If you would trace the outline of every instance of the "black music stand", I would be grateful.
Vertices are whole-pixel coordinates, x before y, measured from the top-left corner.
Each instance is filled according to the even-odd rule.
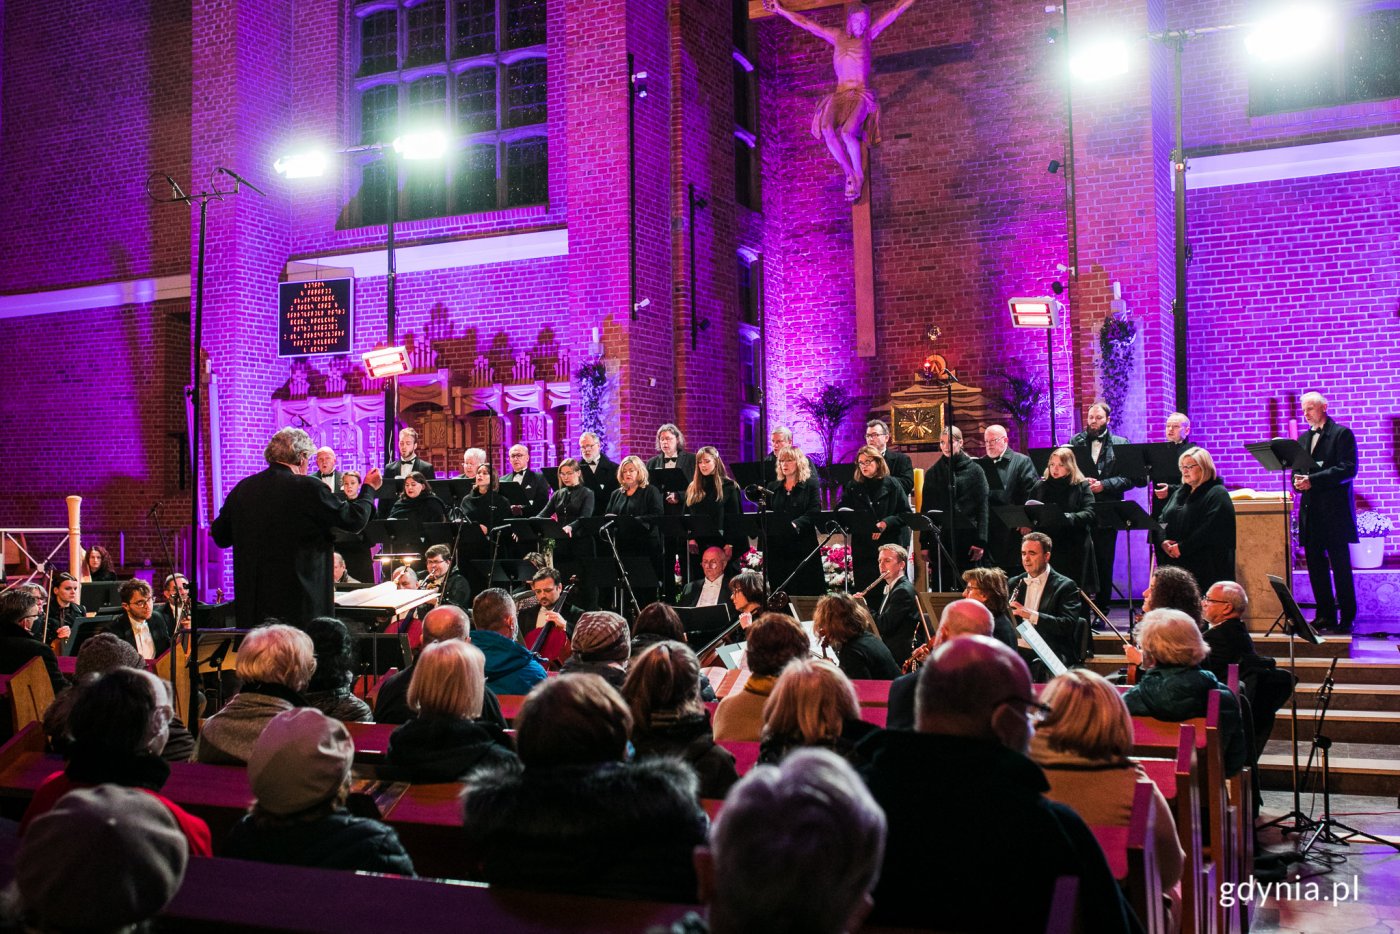
[[[687,643],[692,646],[703,646],[728,629],[734,619],[733,607],[727,601],[714,606],[702,607],[674,607],[685,631]]]
[[[1291,696],[1291,732],[1293,807],[1291,811],[1261,826],[1279,826],[1284,834],[1308,832],[1319,824],[1301,811],[1301,788],[1297,747],[1298,737],[1297,675],[1295,641],[1299,639],[1314,645],[1322,644],[1323,640],[1308,623],[1293,597],[1290,588],[1276,575],[1267,575],[1270,585],[1279,601],[1282,609],[1279,619],[1288,621],[1283,631],[1288,636],[1289,656],[1289,668],[1294,678],[1295,688]],[[1284,824],[1291,818],[1294,822],[1291,827]]]
[[[730,471],[735,482],[739,485],[741,489],[753,485],[763,485],[775,478],[767,478],[763,476],[763,464],[760,460],[751,462],[738,462],[729,464]]]
[[[1134,500],[1095,502],[1093,506],[1098,528],[1111,529],[1116,533],[1145,530],[1150,533],[1163,531],[1164,527]],[[1130,534],[1126,539],[1127,551],[1127,562],[1129,575],[1127,592],[1129,621],[1133,620],[1133,547]],[[1149,533],[1147,540],[1150,548],[1156,548]]]
[[[665,494],[679,494],[684,492],[692,478],[686,476],[679,468],[661,468],[649,472],[648,477],[650,485],[658,487]]]
[[[478,559],[470,562],[469,566],[484,578],[490,587],[497,587],[503,584],[512,592],[518,591],[523,583],[528,589],[528,584],[537,569],[531,562],[521,559],[512,559],[484,560]]]
[[[1280,473],[1282,493],[1281,511],[1283,518],[1285,570],[1285,578],[1290,588],[1293,577],[1293,544],[1291,524],[1291,473],[1309,474],[1316,468],[1316,464],[1295,439],[1275,438],[1268,441],[1246,443],[1244,447],[1256,461],[1267,470]],[[1272,633],[1284,616],[1282,612],[1268,632]]]
[[[1027,453],[1031,460],[1037,476],[1044,476],[1048,468],[1049,459],[1051,455],[1059,447],[1031,447]]]
[[[560,489],[558,477],[558,466],[547,466],[540,470],[551,490],[556,490]]]

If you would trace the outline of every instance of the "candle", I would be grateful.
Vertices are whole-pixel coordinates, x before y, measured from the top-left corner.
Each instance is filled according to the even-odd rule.
[[[599,330],[596,326],[592,329],[591,342],[597,344],[599,341]]]

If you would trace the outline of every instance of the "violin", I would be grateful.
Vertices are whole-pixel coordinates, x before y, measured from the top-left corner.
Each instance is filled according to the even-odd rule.
[[[530,650],[547,670],[559,671],[572,655],[571,641],[564,629],[551,619],[539,630]],[[558,598],[550,609],[558,615],[558,609],[564,606],[571,592],[578,583],[578,575],[572,575],[566,584],[562,587]],[[541,612],[547,612],[542,606]]]

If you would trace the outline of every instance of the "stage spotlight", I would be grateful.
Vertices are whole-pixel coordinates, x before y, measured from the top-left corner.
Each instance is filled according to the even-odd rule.
[[[1255,24],[1245,41],[1246,48],[1255,57],[1268,62],[1277,62],[1310,57],[1320,51],[1330,38],[1333,23],[1331,12],[1321,6],[1304,4],[1290,7]]]
[[[286,156],[276,160],[273,167],[277,173],[289,179],[316,177],[322,176],[325,172],[328,160],[326,153],[321,151],[310,151]]]
[[[393,148],[403,159],[412,161],[438,159],[444,155],[447,147],[447,136],[442,130],[435,129],[426,131],[406,134],[393,140]]]
[[[1120,76],[1128,72],[1131,62],[1129,50],[1126,42],[1119,40],[1106,40],[1084,46],[1083,51],[1075,53],[1070,60],[1070,72],[1077,78],[1088,81],[1100,81]]]

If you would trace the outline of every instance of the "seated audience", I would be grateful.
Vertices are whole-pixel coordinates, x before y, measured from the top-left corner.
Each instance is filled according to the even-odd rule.
[[[31,824],[13,859],[14,886],[4,894],[5,930],[59,932],[139,931],[174,898],[184,877],[189,856],[187,841],[175,819],[159,800],[141,791],[111,784],[71,791]]]
[[[708,930],[713,934],[761,931],[770,934],[834,934],[859,930],[872,905],[871,893],[880,872],[886,837],[886,817],[847,763],[824,750],[797,750],[779,766],[757,766],[732,790],[712,829],[708,846],[698,847],[694,856],[702,900],[708,905]]]
[[[1070,806],[1090,826],[1129,826],[1137,783],[1152,781],[1146,771],[1131,759],[1133,728],[1131,716],[1118,690],[1100,675],[1086,669],[1074,669],[1051,680],[1039,699],[1051,709],[1032,739],[1030,756],[1043,770],[1051,786],[1046,797]],[[1169,891],[1179,888],[1185,858],[1166,799],[1154,783],[1155,815],[1153,827],[1156,862],[1163,886]],[[1180,900],[1179,891],[1171,892],[1173,913],[1179,914]],[[1178,917],[1170,928],[1177,929]]]
[[[315,669],[303,695],[307,703],[333,718],[346,722],[373,722],[374,718],[367,703],[353,694],[351,689],[354,679],[353,643],[345,623],[333,617],[315,617],[307,624],[306,631],[312,640],[315,656]]]
[[[415,714],[406,700],[416,660],[405,668],[387,677],[381,682],[375,699],[374,714],[376,722],[398,724],[406,723]],[[434,608],[427,613],[422,622],[423,647],[439,642],[455,640],[470,641],[467,635],[471,622],[465,609],[455,605]],[[482,713],[478,719],[500,730],[508,729],[508,724],[502,715],[496,695],[488,690],[483,696]]]
[[[57,696],[43,716],[43,726],[50,749],[65,756],[71,743],[68,726],[68,721],[72,708],[87,686],[95,682],[96,676],[121,668],[129,668],[145,671],[145,665],[136,649],[110,633],[99,633],[83,643],[75,662],[74,685]],[[178,716],[173,716],[169,725],[168,736],[161,757],[168,762],[188,762],[194,751],[194,738]]]
[[[105,784],[115,784],[145,791],[160,801],[180,827],[187,840],[191,856],[212,856],[210,831],[206,823],[159,794],[170,775],[170,766],[161,758],[172,714],[166,684],[148,672],[129,668],[120,668],[102,675],[85,687],[68,716],[70,742],[65,769],[51,775],[37,788],[19,827],[23,835],[31,823],[72,789]]]
[[[1278,667],[1274,657],[1257,655],[1252,638],[1242,618],[1248,607],[1248,597],[1243,587],[1235,581],[1220,581],[1210,587],[1202,600],[1202,613],[1209,627],[1202,636],[1210,652],[1203,664],[1221,683],[1228,683],[1228,667],[1233,664],[1239,666],[1240,688],[1250,707],[1254,740],[1251,763],[1256,762],[1272,734],[1277,712],[1287,702],[1295,687],[1295,678],[1291,672]],[[1257,799],[1260,785],[1255,781],[1254,788]]]
[[[56,695],[65,689],[67,683],[60,671],[52,649],[32,634],[32,628],[42,615],[41,604],[28,592],[19,588],[0,595],[0,674],[12,675],[34,658],[40,658]]]
[[[389,739],[385,765],[379,769],[379,776],[385,780],[418,783],[456,782],[464,779],[473,768],[504,758],[515,759],[503,731],[479,722],[485,690],[484,657],[479,649],[460,639],[435,642],[423,650],[413,667],[412,681],[408,691],[408,704],[416,715],[394,730]]]
[[[860,707],[854,688],[844,673],[828,662],[812,659],[796,659],[786,665],[764,707],[759,762],[776,764],[796,748],[814,746],[828,748],[849,761],[859,761],[855,752],[856,745],[868,736],[878,731],[878,727],[860,720]]]
[[[1042,772],[1026,755],[1042,706],[1034,698],[1029,670],[1016,652],[985,635],[952,639],[934,650],[918,675],[916,732],[884,730],[862,743],[859,751],[870,759],[860,772],[888,820],[889,834],[871,922],[878,925],[957,931],[1045,931],[1056,880],[1062,876],[1078,877],[1078,917],[1084,931],[1123,932],[1130,930],[1129,913],[1094,835],[1072,809],[1044,797],[1048,785]],[[930,836],[936,826],[937,840],[958,842],[953,846],[934,845]]]
[[[734,756],[714,742],[710,721],[699,691],[701,677],[697,657],[685,644],[674,640],[651,644],[631,665],[621,691],[630,709],[633,720],[632,741],[638,758],[665,756],[683,760],[694,768],[699,779],[699,797],[721,799],[738,779]]]
[[[236,671],[241,683],[240,690],[227,704],[204,722],[196,742],[195,761],[212,764],[245,764],[259,735],[270,720],[283,711],[308,705],[302,695],[315,669],[312,640],[303,630],[275,622],[256,628],[245,636],[238,650]]]
[[[523,768],[502,768],[474,775],[464,795],[464,850],[474,865],[470,877],[499,886],[606,897],[695,902],[697,888],[691,853],[706,840],[707,818],[697,802],[695,774],[686,764],[662,757],[628,763],[626,754],[633,720],[625,701],[599,676],[564,674],[545,683],[527,697],[516,720],[518,751]]]
[[[892,680],[900,675],[900,668],[879,636],[873,616],[863,603],[848,594],[839,593],[823,596],[814,610],[813,630],[825,647],[829,646],[835,653],[841,670],[849,679]]]
[[[954,600],[946,605],[941,613],[939,626],[931,645],[931,650],[955,638],[971,635],[994,637],[994,621],[989,608],[979,601],[968,599]],[[911,730],[915,729],[915,696],[920,670],[916,669],[893,680],[887,702],[887,729]],[[926,659],[927,655],[916,652],[915,658]]]
[[[1206,715],[1208,699],[1212,691],[1221,693],[1220,726],[1227,775],[1235,775],[1247,762],[1248,754],[1237,697],[1201,665],[1209,651],[1197,625],[1187,614],[1173,609],[1153,609],[1144,616],[1136,631],[1143,659],[1138,681],[1123,697],[1131,714],[1165,721],[1178,722]]]
[[[632,626],[631,657],[636,658],[648,647],[656,643],[669,640],[688,644],[687,634],[676,610],[668,604],[661,602],[653,602],[641,610]],[[702,676],[700,682],[701,700],[707,704],[718,700],[708,679]]]
[[[350,784],[354,745],[344,725],[314,708],[301,707],[283,711],[271,719],[256,740],[247,762],[248,780],[256,800],[250,810],[231,831],[222,852],[224,856],[266,863],[414,876],[413,864],[393,829],[376,820],[351,815],[345,807]]]
[[[582,614],[575,625],[572,640],[572,654],[561,670],[570,673],[592,673],[600,676],[615,688],[620,688],[625,681],[631,652],[631,644],[626,621],[621,615],[607,611],[593,611]]]
[[[524,695],[548,676],[545,669],[529,650],[517,641],[518,632],[516,603],[509,593],[498,588],[483,590],[474,598],[471,613],[473,624],[470,640],[485,656],[486,688],[498,695]]]
[[[764,707],[784,667],[792,660],[809,656],[811,649],[810,640],[798,622],[791,617],[783,614],[769,613],[759,618],[748,630],[745,663],[750,673],[742,688],[732,692],[720,701],[714,717],[714,737],[720,741],[760,741]]]

